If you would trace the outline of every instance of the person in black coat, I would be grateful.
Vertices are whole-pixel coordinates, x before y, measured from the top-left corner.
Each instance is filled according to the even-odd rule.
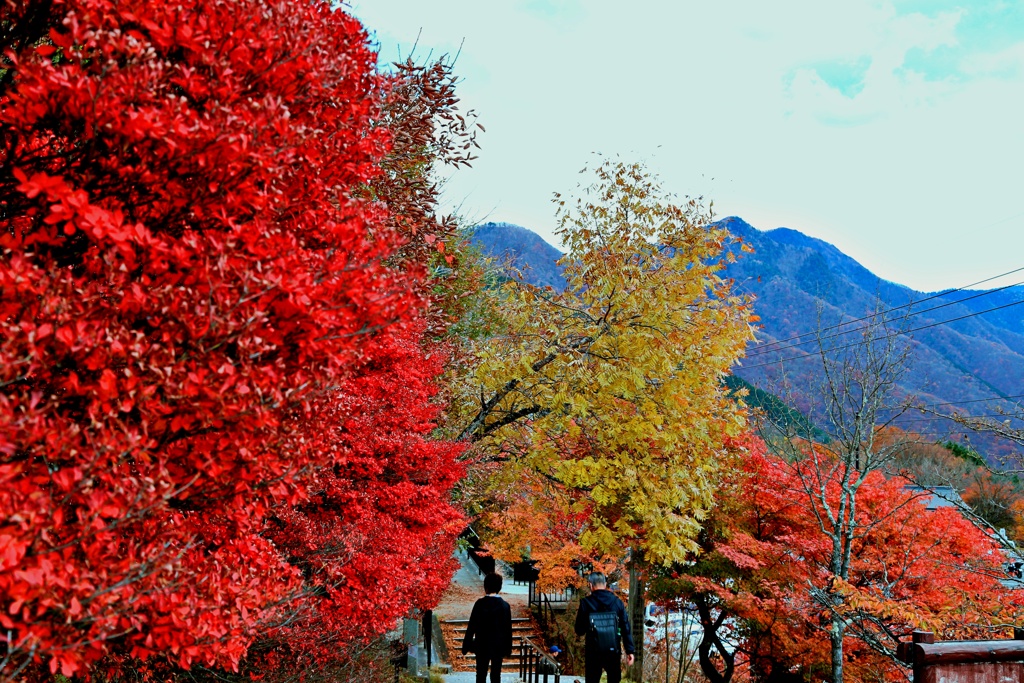
[[[490,679],[492,683],[500,683],[502,660],[511,657],[513,649],[511,611],[509,604],[498,595],[504,582],[500,574],[492,573],[486,576],[484,580],[485,597],[478,599],[473,607],[462,646],[463,655],[473,651],[476,656],[476,683],[486,683],[488,665],[491,670]]]
[[[622,601],[613,593],[607,589],[607,580],[604,574],[595,571],[588,578],[591,594],[581,600],[575,623],[575,631],[577,635],[587,635],[585,658],[585,683],[599,683],[603,671],[607,671],[607,683],[621,683],[621,648],[625,648],[628,666],[633,664],[635,651],[630,629],[630,624]],[[601,652],[590,634],[590,614],[598,612],[611,612],[616,613],[619,631],[616,650],[609,652]]]

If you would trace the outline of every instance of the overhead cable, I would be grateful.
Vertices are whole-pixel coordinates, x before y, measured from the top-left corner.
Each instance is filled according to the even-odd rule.
[[[889,334],[836,347],[831,347],[827,349],[822,349],[820,353],[832,353],[857,346],[884,340],[922,330],[959,321],[987,313],[1008,308],[1019,305],[1024,304],[1024,300],[1021,300],[950,319],[932,323],[907,330],[902,330]],[[742,366],[747,370],[774,365],[792,360],[798,360],[818,356],[819,353],[807,353],[754,365]]]
[[[974,295],[914,312],[909,312],[900,318],[883,319],[886,314],[903,307],[893,308],[865,318],[861,318],[854,322],[862,321],[874,317],[880,317],[882,323],[892,322],[899,319],[906,319],[943,308],[981,297],[990,295],[1020,285],[1024,285],[1024,280],[1006,286],[978,293]],[[752,353],[748,354],[748,358],[781,351],[791,348],[795,348],[807,344],[831,339],[867,329],[871,326],[865,325],[826,336],[815,336],[815,338],[781,347],[769,348],[771,344],[775,344],[780,342],[773,342],[767,345],[755,347]],[[818,335],[818,332],[801,335],[813,334]],[[840,325],[822,330],[832,329]],[[925,299],[915,303],[927,300]]]
[[[963,286],[939,292],[900,306],[893,307],[887,310],[852,320],[838,323],[815,332],[806,333],[769,343],[770,345],[786,343],[807,336],[816,334],[870,319],[878,315],[886,315],[890,312],[914,306],[936,298],[942,297],[959,291],[963,291],[984,283],[999,279],[1018,272],[1024,271],[1024,265],[1022,267]],[[991,292],[1000,290],[987,290]]]

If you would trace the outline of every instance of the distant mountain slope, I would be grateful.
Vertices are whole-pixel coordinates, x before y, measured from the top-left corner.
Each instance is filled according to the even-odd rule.
[[[755,386],[773,392],[781,380],[779,360],[806,397],[817,382],[817,364],[813,359],[800,357],[814,350],[813,337],[791,338],[816,332],[820,323],[825,326],[860,318],[871,312],[879,298],[886,308],[908,306],[900,312],[909,314],[904,324],[913,331],[913,363],[900,390],[924,403],[956,403],[1024,394],[1024,304],[978,315],[982,311],[1024,300],[1024,287],[929,294],[883,280],[831,244],[784,227],[761,232],[735,216],[720,221],[755,250],[753,254],[742,254],[727,270],[738,290],[753,294],[762,329],[736,374]],[[566,283],[553,262],[562,255],[530,230],[507,224],[485,224],[473,236],[487,254],[512,256],[530,283],[563,288]],[[908,417],[902,425],[924,433],[945,434],[949,426],[921,416]],[[977,402],[964,405],[975,414],[993,413],[1003,402]],[[835,338],[845,343],[859,340],[857,332]],[[806,412],[811,406],[806,398],[795,407]],[[858,327],[853,325],[840,328],[840,332]],[[984,444],[991,450],[997,446],[992,442]]]
[[[1000,291],[964,291],[932,295],[883,280],[831,245],[784,228],[760,232],[739,218],[731,217],[721,222],[756,250],[728,268],[739,289],[757,296],[755,307],[763,322],[761,348],[753,347],[740,374],[756,385],[778,377],[778,359],[788,359],[791,367],[802,363],[797,357],[814,349],[813,339],[807,337],[774,345],[769,343],[816,331],[820,304],[823,325],[857,319],[871,312],[878,298],[887,308],[905,306],[890,317],[907,316],[904,324],[913,331],[914,362],[903,390],[930,402],[961,401],[1022,393],[1024,383],[1024,305],[978,315],[982,311],[1024,299],[1024,288],[1018,287]],[[841,337],[843,343],[857,341],[859,334],[852,332]],[[838,331],[855,330],[859,325],[848,325]]]
[[[474,242],[480,244],[485,254],[504,262],[520,270],[525,281],[540,287],[550,286],[559,291],[563,290],[567,284],[562,274],[562,269],[554,263],[563,255],[562,253],[542,239],[539,235],[527,229],[513,224],[489,222],[476,227],[471,237]]]

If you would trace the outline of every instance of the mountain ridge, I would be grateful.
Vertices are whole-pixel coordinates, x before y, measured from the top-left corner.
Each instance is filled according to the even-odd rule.
[[[925,293],[881,278],[830,243],[787,227],[763,231],[732,215],[717,221],[754,250],[741,255],[738,244],[731,247],[738,259],[726,268],[725,275],[734,280],[736,290],[753,295],[755,310],[762,320],[757,342],[748,347],[748,355],[736,369],[736,374],[756,387],[770,391],[782,382],[781,359],[788,374],[802,378],[804,398],[794,407],[807,413],[814,376],[812,356],[804,357],[813,347],[805,342],[819,329],[819,314],[825,327],[843,322],[848,326],[830,333],[857,328],[849,323],[870,314],[880,302],[885,309],[907,315],[903,325],[913,331],[914,359],[900,388],[906,396],[916,396],[920,403],[966,404],[975,415],[1009,403],[980,400],[1019,395],[1024,384],[1024,304],[1024,286],[981,290],[956,289]],[[554,262],[562,253],[527,228],[510,224],[484,224],[492,227],[475,231],[472,238],[487,255],[498,256],[521,268],[524,281],[563,290],[565,281]],[[926,417],[904,420],[903,426],[925,433],[948,431],[950,424]],[[858,335],[845,333],[846,338],[854,342]]]

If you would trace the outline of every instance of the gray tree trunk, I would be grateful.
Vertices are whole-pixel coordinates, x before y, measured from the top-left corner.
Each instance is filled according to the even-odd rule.
[[[834,615],[832,619],[830,639],[831,643],[832,683],[843,683],[843,643],[845,627],[840,618]]]
[[[644,638],[645,627],[644,622],[646,603],[645,586],[640,576],[640,571],[643,562],[641,550],[633,548],[630,554],[629,571],[629,591],[628,612],[635,650],[635,662],[628,672],[630,679],[639,683],[643,680]]]

